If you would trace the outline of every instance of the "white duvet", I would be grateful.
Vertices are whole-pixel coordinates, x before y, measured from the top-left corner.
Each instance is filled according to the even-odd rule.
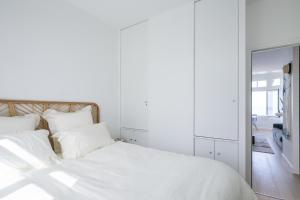
[[[50,199],[81,200],[87,199],[108,200],[255,200],[256,198],[252,190],[238,174],[231,168],[219,162],[199,157],[187,156],[155,150],[121,142],[116,143],[95,151],[89,154],[85,158],[78,160],[64,160],[59,164],[44,169],[36,170],[21,174],[20,176],[0,184],[0,199],[15,199],[46,200]]]

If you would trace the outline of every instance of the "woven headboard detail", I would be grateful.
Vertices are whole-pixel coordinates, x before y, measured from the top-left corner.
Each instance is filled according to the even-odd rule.
[[[94,103],[86,102],[71,102],[49,101],[41,101],[19,100],[9,100],[5,99],[5,100],[0,99],[0,116],[20,116],[31,113],[35,113],[40,115],[41,116],[44,111],[50,108],[62,112],[73,112],[79,110],[84,107],[90,105],[92,106],[92,114],[94,123],[98,123],[100,122],[99,111],[100,111],[98,105]],[[43,119],[41,118],[40,124],[38,128],[39,129],[45,129],[49,130],[47,122]],[[59,147],[55,148],[56,146],[55,142],[50,138],[51,143],[57,153],[61,150],[58,150]]]

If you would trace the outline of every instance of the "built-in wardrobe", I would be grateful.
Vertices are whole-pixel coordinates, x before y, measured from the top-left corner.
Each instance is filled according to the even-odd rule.
[[[121,137],[130,142],[164,150],[206,157],[224,162],[238,170],[239,163],[238,113],[238,80],[239,58],[239,0],[201,0],[155,17],[126,28],[120,31],[121,113]]]
[[[239,56],[238,17],[238,0],[231,0],[227,1],[221,0],[203,0],[195,3],[195,134],[195,155],[208,157],[225,162],[238,169],[238,62]]]
[[[121,75],[120,78],[120,82],[121,112],[120,110],[121,118],[121,133],[122,139],[126,140],[127,142],[147,146],[148,117],[147,114],[147,82],[146,78],[147,62],[147,23],[144,22],[125,28],[121,30],[120,47],[120,61],[121,65],[120,70]]]

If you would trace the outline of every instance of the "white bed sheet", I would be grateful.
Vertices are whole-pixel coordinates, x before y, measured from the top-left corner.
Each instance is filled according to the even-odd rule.
[[[121,142],[116,143],[95,151],[89,154],[85,158],[78,160],[64,160],[59,164],[44,169],[34,170],[20,175],[18,181],[5,182],[6,186],[0,185],[0,199],[15,199],[46,200],[50,199],[77,200],[89,199],[106,200],[256,200],[256,196],[251,189],[239,175],[231,168],[219,162],[204,158],[188,156],[155,150]]]

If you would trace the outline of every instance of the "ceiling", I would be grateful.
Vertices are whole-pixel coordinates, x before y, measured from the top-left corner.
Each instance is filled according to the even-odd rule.
[[[104,23],[111,26],[115,28],[122,28],[133,24],[146,19],[149,17],[166,10],[180,5],[188,2],[192,2],[194,0],[66,0],[75,6],[84,10],[94,16],[95,16]]]
[[[293,59],[293,48],[291,47],[283,47],[285,48],[280,48],[253,53],[252,60],[252,73],[255,74],[261,74],[273,72],[276,73],[276,71],[279,72],[282,70],[283,65],[290,63]]]

